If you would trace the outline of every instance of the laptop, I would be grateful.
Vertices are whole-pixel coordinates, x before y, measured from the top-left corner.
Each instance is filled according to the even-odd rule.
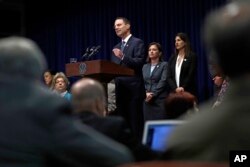
[[[149,147],[153,150],[155,151],[162,152],[166,150],[167,148],[167,141],[173,130],[178,126],[184,123],[186,121],[180,120],[157,120],[153,121],[147,121],[145,124],[143,135],[142,144],[143,144]]]

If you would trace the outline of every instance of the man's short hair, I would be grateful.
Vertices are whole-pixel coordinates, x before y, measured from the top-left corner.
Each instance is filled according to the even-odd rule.
[[[116,20],[120,19],[124,21],[125,25],[126,24],[132,25],[131,24],[130,20],[125,17],[118,17],[114,20]]]
[[[80,92],[82,99],[89,99],[93,100],[94,98],[94,100],[98,98],[100,98],[104,100],[106,99],[105,92],[105,91],[102,84],[98,81],[94,79],[88,78],[84,78],[75,83],[75,85],[81,83],[85,82],[86,85],[81,88]]]

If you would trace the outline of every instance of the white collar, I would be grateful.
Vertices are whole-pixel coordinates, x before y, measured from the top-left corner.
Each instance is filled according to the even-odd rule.
[[[130,35],[128,35],[125,39],[121,40],[124,41],[126,44],[132,35],[131,33]]]
[[[68,91],[67,90],[64,92],[59,94],[62,96],[63,98],[67,93]]]

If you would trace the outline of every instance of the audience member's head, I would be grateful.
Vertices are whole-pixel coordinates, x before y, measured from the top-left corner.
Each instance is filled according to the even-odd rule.
[[[46,85],[47,86],[51,88],[52,86],[53,76],[54,78],[55,72],[49,69],[48,69],[46,70],[45,70],[43,74],[43,78],[44,82]]]
[[[178,118],[183,115],[186,114],[187,114],[188,110],[196,109],[196,102],[197,100],[195,96],[188,92],[183,91],[185,92],[174,93],[170,93],[165,100],[165,108],[166,114],[168,119],[174,119]]]
[[[43,54],[36,44],[32,41],[28,39],[21,37],[9,37],[0,40],[0,78],[8,79],[6,78],[15,79],[36,80],[40,80],[41,77],[43,72],[46,67],[46,62]]]
[[[59,72],[58,74],[57,72],[53,79],[53,90],[55,90],[60,93],[66,92],[69,85],[69,81],[68,79],[63,72]]]
[[[250,18],[249,1],[235,1],[226,6],[215,12],[214,12],[207,18],[205,26],[205,40],[207,44],[209,53],[210,59],[216,60],[215,62],[220,66],[224,74],[232,79],[246,74],[250,72],[250,68],[249,64],[246,60],[249,56],[248,52],[250,44]],[[237,68],[233,68],[234,64],[238,64]]]
[[[72,101],[74,109],[76,112],[89,111],[94,112],[99,115],[102,116],[106,115],[105,114],[106,104],[105,92],[102,84],[95,80],[88,78],[83,78],[75,83],[72,87],[71,91],[72,95]]]

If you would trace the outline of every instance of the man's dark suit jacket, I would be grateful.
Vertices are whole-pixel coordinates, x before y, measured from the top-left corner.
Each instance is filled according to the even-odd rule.
[[[112,54],[111,60],[117,64],[119,64],[123,66],[128,67],[134,70],[135,70],[135,76],[137,76],[141,77],[142,75],[141,69],[144,64],[146,59],[144,42],[141,39],[131,36],[127,42],[124,48],[123,52],[124,56],[123,60],[121,60],[113,55]],[[114,48],[122,49],[121,48],[122,42],[119,42]]]
[[[187,57],[186,55],[185,57],[182,64],[180,75],[180,80],[179,86],[184,88],[184,90],[189,92],[195,95],[197,95],[196,90],[196,73],[197,67],[196,56],[194,53],[190,53]],[[175,69],[177,57],[177,55],[172,55],[169,60],[168,63],[167,77],[167,81],[170,87],[171,91],[175,91],[175,90],[177,87],[175,77]]]
[[[145,52],[145,48],[144,43],[141,39],[131,36],[125,46],[123,52],[124,55],[123,60],[121,60],[115,56],[113,55],[115,54],[112,55],[111,60],[117,64],[119,64],[122,66],[130,68],[134,70],[135,71],[135,75],[130,77],[117,77],[115,81],[120,83],[124,86],[128,87],[132,91],[136,91],[139,93],[138,87],[142,87],[143,89],[142,69],[142,68],[145,63],[146,57]],[[114,48],[122,49],[121,48],[122,42],[119,42]]]
[[[133,153],[137,161],[144,161],[153,159],[157,157],[159,155],[152,151],[148,148],[149,147],[144,146],[138,141],[135,138],[127,124],[122,117],[117,116],[113,116],[101,117],[92,112],[87,111],[83,111],[79,113],[80,118],[83,123],[87,125],[104,134],[118,142],[123,144],[129,148]]]
[[[127,150],[121,145],[110,140],[104,136],[83,125],[78,121],[74,121],[70,113],[69,114],[70,108],[67,102],[62,98],[50,92],[41,86],[36,82],[30,82],[28,79],[24,80],[12,78],[11,80],[3,80],[1,77],[0,82],[1,89],[0,94],[0,166],[61,166],[115,166],[119,164],[129,162],[131,158]]]
[[[131,131],[122,117],[117,116],[113,116],[101,117],[92,112],[86,111],[82,111],[79,115],[82,122],[87,125],[104,134],[111,138],[120,142],[124,144],[128,142],[129,144],[130,140],[133,140],[133,136],[131,133]]]

